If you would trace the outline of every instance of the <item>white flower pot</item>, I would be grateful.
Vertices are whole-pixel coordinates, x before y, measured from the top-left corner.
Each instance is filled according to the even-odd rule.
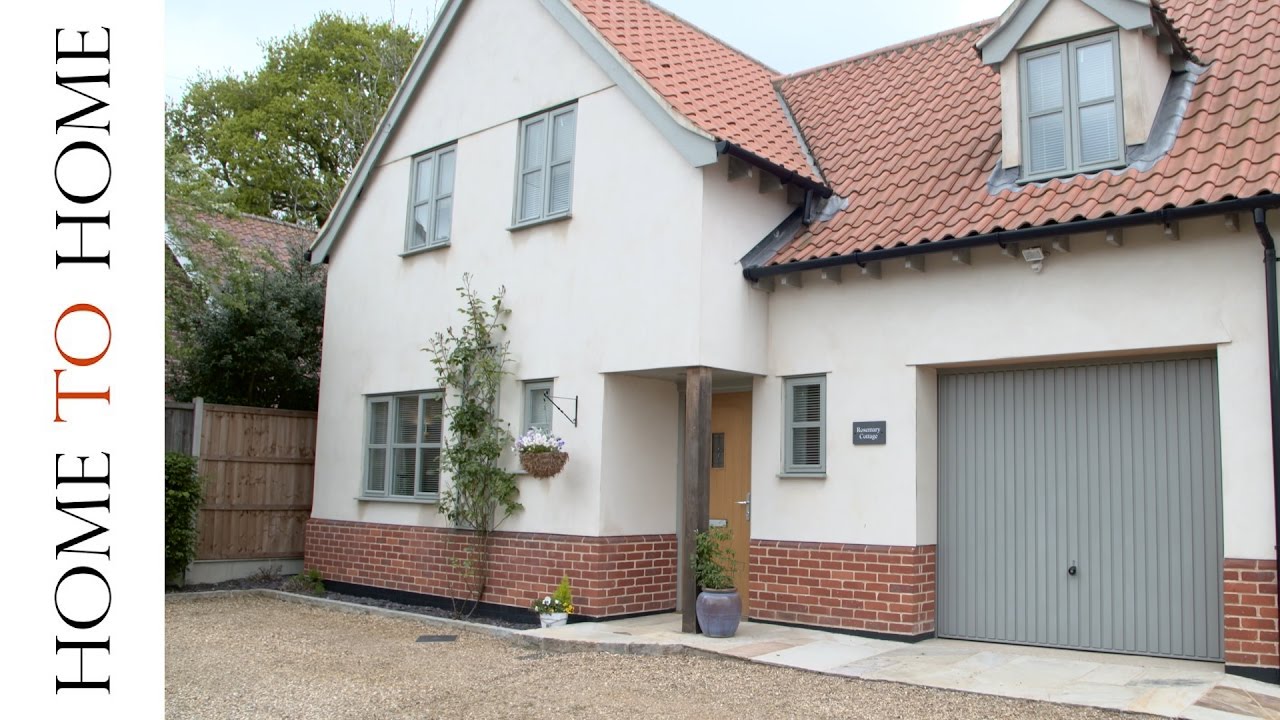
[[[539,617],[542,628],[562,626],[567,623],[568,614],[563,612],[557,613],[540,613]]]

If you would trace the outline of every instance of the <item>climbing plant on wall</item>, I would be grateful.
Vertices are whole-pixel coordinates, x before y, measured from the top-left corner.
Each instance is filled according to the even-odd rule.
[[[468,531],[463,558],[454,558],[455,569],[461,576],[467,598],[473,604],[464,614],[470,615],[484,596],[487,583],[492,534],[511,514],[522,510],[514,474],[503,468],[500,457],[513,440],[508,426],[497,414],[498,393],[509,361],[508,344],[498,336],[506,330],[504,320],[510,311],[503,305],[504,289],[500,289],[486,301],[471,286],[471,275],[463,275],[463,285],[457,289],[463,301],[460,311],[466,322],[459,329],[449,328],[434,335],[427,346],[435,370],[446,391],[445,406],[447,433],[441,455],[442,472],[450,479],[441,494],[440,509],[453,524]]]

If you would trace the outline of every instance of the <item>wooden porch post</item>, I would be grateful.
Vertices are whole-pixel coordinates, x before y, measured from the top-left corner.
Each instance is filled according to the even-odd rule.
[[[681,497],[682,527],[682,555],[679,560],[683,581],[679,589],[682,612],[682,632],[697,633],[695,609],[697,590],[692,564],[695,530],[706,530],[708,525],[710,496],[711,414],[712,383],[711,370],[705,366],[686,369],[684,444]]]

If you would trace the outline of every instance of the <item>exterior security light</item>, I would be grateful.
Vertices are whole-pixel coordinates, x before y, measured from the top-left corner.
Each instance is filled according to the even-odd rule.
[[[1033,272],[1038,273],[1042,270],[1045,254],[1042,248],[1038,247],[1029,247],[1021,251],[1022,256],[1025,261],[1029,263]]]

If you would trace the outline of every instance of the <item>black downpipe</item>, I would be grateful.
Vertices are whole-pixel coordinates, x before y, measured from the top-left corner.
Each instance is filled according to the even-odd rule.
[[[1277,558],[1280,562],[1280,321],[1277,317],[1277,291],[1276,250],[1274,240],[1266,223],[1266,211],[1262,208],[1256,208],[1253,213],[1253,223],[1264,249],[1264,262],[1267,323],[1267,336],[1269,360],[1271,425],[1273,473],[1273,493]],[[1280,604],[1280,589],[1276,598]]]

